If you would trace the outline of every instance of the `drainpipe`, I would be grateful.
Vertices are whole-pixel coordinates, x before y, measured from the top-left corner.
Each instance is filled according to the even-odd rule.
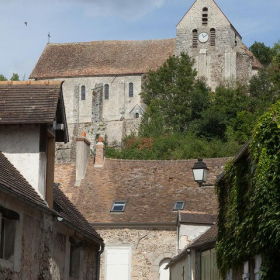
[[[188,258],[188,280],[192,280],[191,277],[191,260],[190,251],[192,250],[188,249],[187,248]]]
[[[96,279],[99,280],[100,278],[100,263],[101,255],[104,251],[105,245],[103,244],[102,243],[101,248],[98,252],[97,257],[97,266],[96,275]]]

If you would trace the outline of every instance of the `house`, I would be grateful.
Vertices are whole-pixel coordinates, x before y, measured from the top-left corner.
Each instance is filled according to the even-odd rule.
[[[203,232],[212,225],[217,213],[217,200],[213,185],[217,176],[223,169],[229,158],[204,159],[209,169],[207,184],[201,188],[193,181],[192,168],[196,160],[184,160],[180,161],[164,160],[128,160],[110,159],[104,157],[104,145],[100,136],[96,149],[96,156],[95,163],[92,157],[84,156],[77,156],[77,163],[55,163],[55,181],[61,184],[61,188],[73,203],[102,237],[105,243],[105,250],[101,257],[101,280],[134,280],[138,279],[145,280],[169,279],[169,272],[164,269],[167,264],[178,252],[178,220],[177,215],[179,210],[185,211],[185,217],[182,216],[181,243],[188,238],[195,238],[199,232]],[[83,136],[78,136],[76,153],[85,155],[89,148],[90,142]]]
[[[220,278],[216,262],[215,243],[217,235],[218,229],[216,224],[208,228],[204,234],[202,234],[186,247],[168,263],[167,267],[170,271],[170,280],[179,280],[183,279],[196,280],[218,280],[222,278]]]
[[[51,79],[58,80],[64,80],[63,89],[65,96],[65,104],[69,127],[70,142],[66,149],[63,145],[58,148],[57,159],[66,161],[75,160],[75,139],[82,131],[86,131],[93,148],[98,134],[105,135],[110,146],[120,145],[121,139],[125,136],[138,131],[141,117],[145,111],[145,107],[141,100],[140,95],[143,79],[149,70],[157,70],[171,55],[178,55],[182,52],[188,53],[195,61],[195,67],[200,77],[214,90],[221,83],[228,81],[234,82],[238,81],[247,83],[261,65],[242,42],[242,37],[220,9],[214,0],[196,0],[176,26],[176,38],[134,41],[98,41],[77,43],[47,44],[30,76],[30,79],[41,80]]]
[[[102,239],[59,188],[59,184],[54,184],[54,174],[55,142],[68,142],[68,135],[61,82],[29,82],[0,82],[0,229],[0,279],[99,279],[99,263],[104,244]]]

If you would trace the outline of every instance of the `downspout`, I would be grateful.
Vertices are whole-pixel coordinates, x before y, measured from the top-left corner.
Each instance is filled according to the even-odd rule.
[[[187,248],[188,258],[188,280],[192,280],[191,277],[191,262],[190,251],[192,250],[188,249]]]
[[[104,251],[105,245],[103,244],[102,243],[101,248],[98,252],[97,257],[97,263],[96,261],[97,265],[96,274],[96,279],[99,280],[100,278],[100,263],[101,255]]]

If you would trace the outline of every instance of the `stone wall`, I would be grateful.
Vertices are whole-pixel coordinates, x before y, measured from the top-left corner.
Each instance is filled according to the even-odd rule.
[[[83,242],[81,265],[80,279],[96,279],[96,272],[97,250],[100,250],[95,245],[84,238],[78,233],[67,227],[54,216],[41,211],[34,207],[24,203],[15,198],[4,193],[0,192],[0,204],[7,209],[17,212],[21,217],[16,221],[15,242],[14,254],[12,258],[8,260],[0,259],[0,280],[19,280],[24,279],[51,280],[69,279],[70,251],[69,235]]]
[[[176,230],[175,226],[173,230],[139,229],[131,229],[127,228],[123,229],[107,229],[97,230],[104,240],[105,244],[105,248],[112,245],[117,246],[126,245],[131,246],[131,280],[157,280],[159,275],[159,265],[162,260],[166,258],[170,258],[176,255]],[[105,280],[106,249],[102,255],[101,262],[101,280]]]

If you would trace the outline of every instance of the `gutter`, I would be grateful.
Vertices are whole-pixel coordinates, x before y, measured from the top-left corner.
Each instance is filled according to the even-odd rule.
[[[105,246],[104,242],[101,246],[101,248],[98,252],[97,258],[97,262],[95,263],[97,263],[96,278],[98,280],[100,280],[100,270],[101,254],[104,252]]]
[[[107,229],[126,228],[135,228],[144,229],[142,228],[151,229],[165,229],[176,230],[177,224],[176,222],[168,223],[150,223],[128,222],[126,223],[90,223],[91,226],[95,228],[93,229]]]

